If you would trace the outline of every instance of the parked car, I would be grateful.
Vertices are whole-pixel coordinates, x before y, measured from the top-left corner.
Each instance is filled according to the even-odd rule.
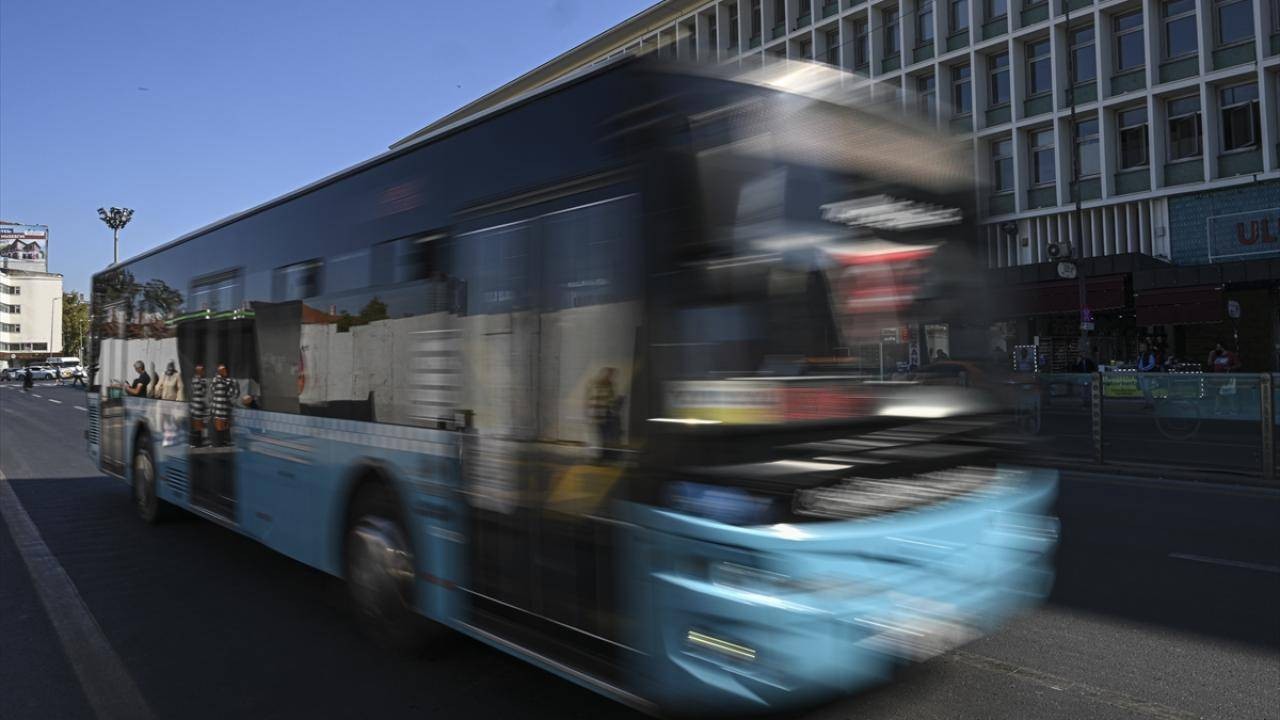
[[[0,382],[3,382],[18,379],[19,368],[5,367],[0,369]]]
[[[29,366],[27,369],[31,371],[33,380],[52,380],[56,378],[56,369],[38,365],[36,366]]]

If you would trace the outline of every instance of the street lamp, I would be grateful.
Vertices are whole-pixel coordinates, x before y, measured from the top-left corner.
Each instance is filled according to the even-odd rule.
[[[63,299],[59,296],[54,296],[51,300],[50,334],[49,339],[48,351],[52,353],[54,349],[55,338],[54,333],[55,322],[56,316],[54,308],[56,307],[56,303]],[[59,352],[61,352],[62,348],[59,348]]]
[[[108,209],[99,208],[98,213],[101,220],[109,227],[113,230],[114,245],[113,254],[113,264],[118,264],[119,231],[125,227],[131,219],[134,213],[133,209],[112,207]]]

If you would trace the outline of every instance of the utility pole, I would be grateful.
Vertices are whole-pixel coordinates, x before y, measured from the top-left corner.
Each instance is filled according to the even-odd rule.
[[[112,207],[109,209],[99,208],[98,213],[101,220],[113,230],[113,265],[119,263],[119,231],[129,223],[134,213],[133,209]]]
[[[1070,48],[1071,18],[1071,0],[1063,0],[1065,15],[1064,23],[1068,38],[1068,82],[1069,116],[1071,125],[1072,167],[1071,196],[1074,202],[1072,254],[1077,266],[1076,271],[1078,294],[1080,333],[1078,352],[1084,357],[1089,357],[1089,338],[1086,324],[1087,312],[1087,298],[1086,281],[1082,269],[1083,251],[1083,240],[1081,222],[1082,209],[1079,184],[1080,178],[1080,168],[1079,147],[1077,141],[1077,107],[1075,93],[1076,64],[1074,51]]]

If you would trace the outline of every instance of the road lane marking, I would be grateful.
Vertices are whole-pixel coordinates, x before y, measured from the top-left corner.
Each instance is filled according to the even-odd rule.
[[[1245,569],[1276,574],[1280,574],[1280,566],[1271,565],[1211,557],[1182,553],[1170,553],[1167,557],[1183,560]]]
[[[32,393],[32,396],[37,398],[41,398],[44,397],[40,395],[35,393]]]
[[[58,404],[62,404],[62,401],[51,398],[47,400],[52,403]]]
[[[1116,691],[1087,684],[1027,667],[985,656],[956,650],[945,658],[976,668],[1007,675],[1019,680],[1060,692],[1067,692],[1126,711],[1164,720],[1191,720],[1201,717],[1197,714],[1150,701],[1144,700]]]
[[[31,576],[33,584],[87,698],[99,720],[138,718],[145,720],[153,717],[151,710],[64,569],[49,549],[4,475],[0,471],[0,512]]]
[[[78,406],[72,406],[76,409],[82,411],[86,411],[87,413],[87,408],[80,406],[76,405]]]

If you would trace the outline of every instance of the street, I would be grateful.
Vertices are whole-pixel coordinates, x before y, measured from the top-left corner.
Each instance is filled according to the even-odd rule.
[[[410,659],[374,647],[357,631],[339,581],[268,550],[222,527],[184,515],[153,528],[136,519],[125,484],[97,474],[84,451],[84,392],[39,382],[30,394],[9,382],[0,385],[0,471],[18,504],[7,506],[0,535],[0,718],[89,718],[109,715],[85,688],[100,672],[119,671],[135,685],[143,707],[155,718],[292,717],[625,717],[633,711],[476,642],[455,636]],[[1058,507],[1062,530],[1057,583],[1049,603],[994,634],[904,672],[885,687],[804,714],[816,718],[1277,718],[1280,709],[1280,491],[1209,483],[1187,483],[1068,473],[1063,476]],[[79,594],[76,603],[44,600],[28,567],[45,547],[48,563],[65,571],[65,591]],[[67,643],[60,612],[83,614],[109,663],[78,665],[87,648]],[[29,517],[40,542],[15,542],[14,511]]]

